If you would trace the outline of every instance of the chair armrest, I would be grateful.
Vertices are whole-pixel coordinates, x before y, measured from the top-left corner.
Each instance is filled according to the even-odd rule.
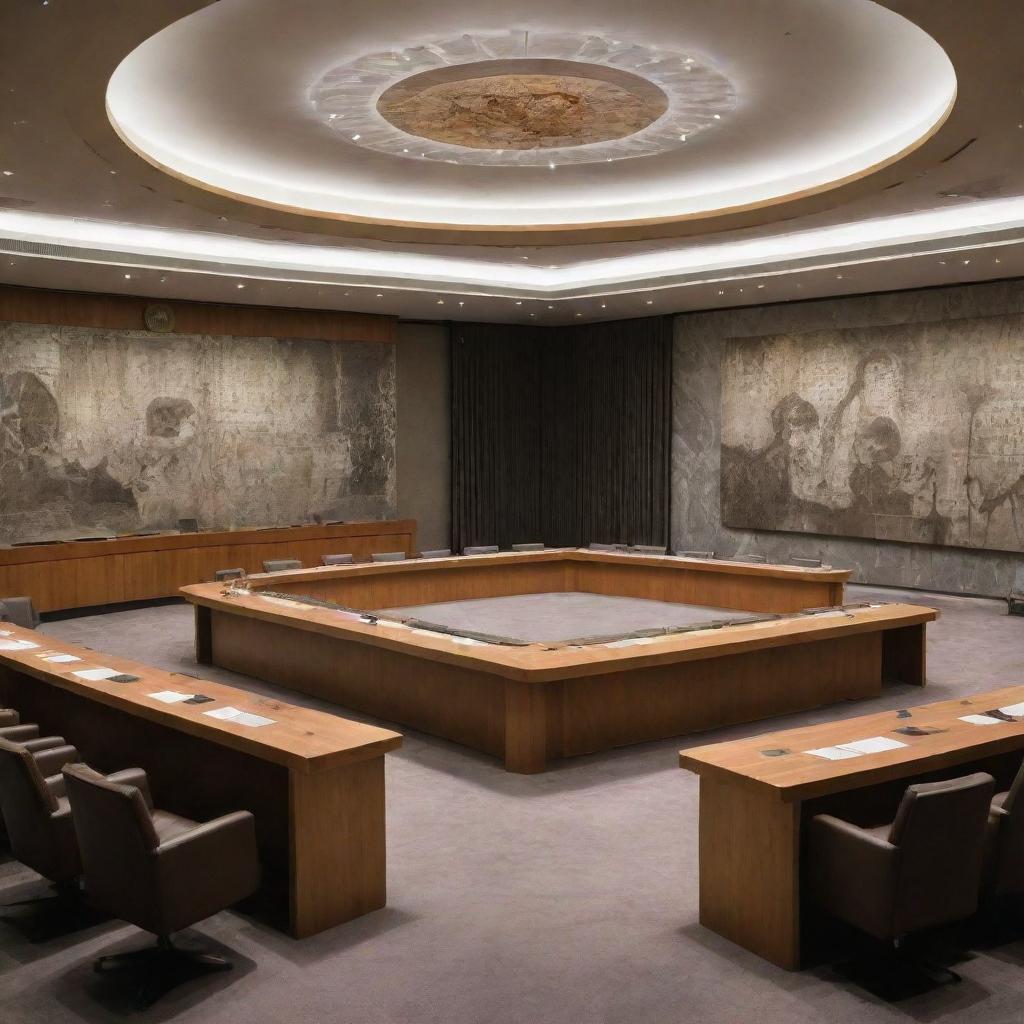
[[[58,747],[62,747],[67,745],[65,738],[61,736],[48,736],[35,739],[31,739],[20,741],[25,748],[34,754],[38,752],[52,749]]]
[[[830,815],[818,815],[811,820],[808,832],[807,860],[813,898],[823,908],[880,939],[893,938],[892,932],[895,892],[900,860],[900,848],[859,827]]]
[[[7,727],[19,725],[20,720],[20,716],[18,712],[13,709],[7,708],[0,708],[0,727]],[[0,621],[4,621],[2,613],[0,613]]]
[[[35,739],[39,734],[39,727],[35,724],[10,724],[8,725],[0,725],[0,737],[13,742],[23,743]]]
[[[66,764],[75,763],[81,760],[79,753],[73,745],[64,745],[34,752],[33,757],[40,771],[43,776],[57,776]]]
[[[238,811],[196,826],[171,837],[157,847],[155,853],[158,881],[162,904],[174,906],[178,917],[173,930],[177,930],[232,905],[252,893],[258,885],[260,873],[256,842],[255,819],[249,811]]]
[[[139,789],[149,810],[153,811],[153,802],[147,775],[144,769],[138,768],[128,768],[107,775],[107,781],[122,785],[133,786]]]
[[[47,787],[55,798],[60,798],[66,797],[66,783],[63,774],[59,773],[48,776],[44,780]]]

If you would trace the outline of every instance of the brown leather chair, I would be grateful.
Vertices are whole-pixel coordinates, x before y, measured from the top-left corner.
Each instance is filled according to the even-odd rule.
[[[170,935],[246,898],[258,887],[260,875],[253,815],[246,811],[233,812],[203,824],[154,808],[145,773],[137,769],[131,782],[101,775],[82,763],[65,766],[64,775],[82,859],[85,894],[94,907],[157,935],[157,946],[125,954],[102,957],[95,963],[98,971],[129,967],[140,963],[154,968],[154,981],[166,990],[168,980],[177,981],[184,966],[200,973],[231,968],[231,963],[219,956],[176,949]]]
[[[262,564],[265,573],[272,573],[276,572],[301,569],[303,567],[301,561],[296,559],[276,559],[272,560],[264,560]]]
[[[352,553],[338,553],[336,554],[327,554],[323,555],[321,561],[324,566],[351,564],[355,561]]]
[[[214,576],[214,582],[224,582],[236,579],[240,579],[245,577],[246,573],[244,568],[238,567],[234,568],[220,569],[215,571]]]
[[[983,883],[983,894],[988,898],[1024,894],[1024,764],[1023,762],[1009,790],[995,795],[992,799],[989,812],[986,860]]]
[[[0,738],[19,743],[34,752],[65,745],[64,737],[57,736],[47,736],[41,737],[39,726],[35,724],[21,723],[19,713],[12,709],[0,708]]]
[[[78,752],[70,744],[54,747],[33,753],[22,744],[0,737],[0,806],[12,853],[15,858],[60,886],[70,885],[81,874],[81,868],[73,826],[60,772],[63,765],[78,759]]]
[[[29,596],[0,598],[0,621],[8,621],[27,629],[36,629],[41,620]]]
[[[811,897],[822,909],[880,940],[897,944],[911,932],[970,917],[977,909],[986,825],[995,780],[984,772],[957,779],[908,786],[892,824],[864,829],[827,814],[812,818],[808,833],[807,858]]]

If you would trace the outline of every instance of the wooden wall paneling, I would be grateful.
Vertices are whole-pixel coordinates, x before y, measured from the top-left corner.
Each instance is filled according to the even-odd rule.
[[[194,335],[297,338],[338,342],[371,342],[394,343],[397,335],[397,317],[355,313],[196,302],[104,294],[68,292],[0,285],[0,320],[19,322],[145,331],[144,311],[151,302],[159,302],[170,306],[174,312],[176,333]]]

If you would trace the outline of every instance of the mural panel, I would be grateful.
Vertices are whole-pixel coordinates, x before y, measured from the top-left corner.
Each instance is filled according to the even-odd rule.
[[[127,532],[176,528],[179,519],[197,518],[202,529],[307,523],[314,514],[326,519],[387,518],[395,513],[395,375],[393,346],[373,343],[335,344],[306,340],[168,335],[0,322],[0,542],[79,537],[102,531]]]
[[[723,355],[721,500],[723,524],[731,527],[841,535],[930,544],[1017,551],[1024,549],[1024,317],[1016,316],[769,337],[730,342]]]

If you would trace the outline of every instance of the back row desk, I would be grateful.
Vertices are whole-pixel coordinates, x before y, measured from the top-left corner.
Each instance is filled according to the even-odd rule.
[[[261,572],[263,560],[295,557],[305,564],[317,565],[325,554],[352,552],[357,559],[369,559],[371,553],[400,550],[411,556],[416,542],[416,520],[395,520],[193,533],[170,533],[0,548],[0,595],[29,595],[41,612],[177,596],[180,587],[213,578],[216,569],[242,567],[248,572]]]
[[[275,922],[286,909],[286,930],[299,939],[384,906],[386,900],[384,754],[401,746],[401,734],[177,673],[171,673],[63,642],[5,623],[1,640],[25,640],[40,646],[18,651],[0,650],[0,703],[14,708],[49,732],[63,734],[93,768],[107,772],[134,766],[147,770],[156,805],[200,821],[243,808],[254,814],[265,879],[264,892]],[[227,706],[275,720],[257,728],[215,718],[203,713]],[[214,701],[197,705],[161,703],[148,695],[165,690],[203,694]],[[83,679],[73,673],[99,667],[141,677],[131,683]],[[70,654],[83,660],[69,663],[44,662],[42,654]]]
[[[785,969],[800,969],[804,953],[801,935],[801,839],[807,823],[817,814],[830,813],[862,825],[876,825],[892,819],[906,784],[952,777],[978,770],[991,772],[1002,790],[1009,787],[1024,754],[1024,721],[977,726],[960,718],[1024,701],[1024,685],[977,695],[682,750],[679,766],[700,775],[699,857],[700,861],[700,923]],[[881,735],[907,744],[902,748],[833,761],[806,752]],[[917,726],[941,730],[928,735],[910,736],[895,730]]]

